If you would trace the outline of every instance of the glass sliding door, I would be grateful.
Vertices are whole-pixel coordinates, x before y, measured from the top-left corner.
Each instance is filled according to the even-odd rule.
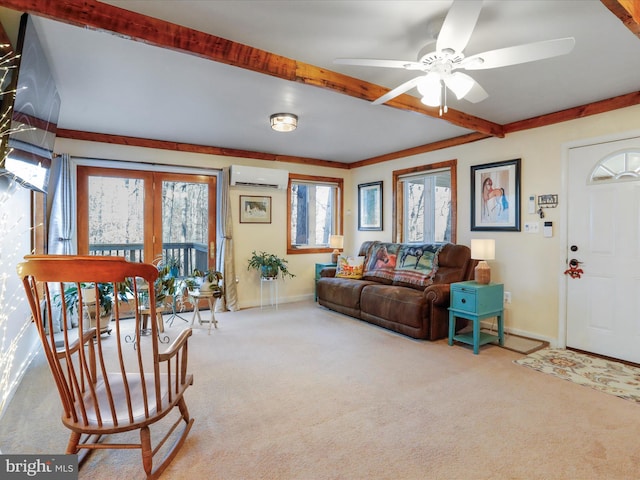
[[[159,201],[161,205],[162,243],[162,256],[164,261],[175,266],[175,275],[180,277],[190,275],[196,267],[203,272],[215,263],[215,223],[210,212],[215,212],[215,197],[210,177],[198,176],[170,175],[164,175],[161,182],[161,197]]]
[[[90,167],[78,167],[78,250],[80,254],[124,256],[131,261],[153,262],[161,258],[165,263],[172,259],[179,267],[175,276],[188,276],[196,268],[203,270],[215,265],[216,206],[215,199],[216,178],[212,176],[160,173]]]

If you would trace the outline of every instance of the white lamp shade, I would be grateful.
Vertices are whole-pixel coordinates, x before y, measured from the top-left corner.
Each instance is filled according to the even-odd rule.
[[[471,77],[463,73],[459,72],[455,72],[448,76],[444,78],[444,82],[449,89],[453,91],[457,99],[461,99],[467,95],[473,86],[475,82]]]
[[[341,235],[330,235],[329,240],[329,245],[331,248],[338,249],[342,249],[343,247],[343,243],[344,237]]]
[[[479,260],[491,260],[495,259],[495,239],[471,239],[471,258]]]
[[[422,96],[421,102],[425,105],[435,107],[440,106],[441,100],[441,80],[440,75],[434,72],[431,72],[424,77],[420,78],[417,85],[417,89]]]

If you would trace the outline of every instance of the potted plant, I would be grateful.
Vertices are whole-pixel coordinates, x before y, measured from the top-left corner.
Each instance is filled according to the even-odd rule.
[[[128,296],[133,290],[128,282],[116,283],[117,292],[114,292],[114,287],[112,283],[84,283],[79,285],[82,292],[83,307],[82,309],[83,315],[87,315],[90,320],[90,327],[96,327],[97,313],[100,317],[101,323],[101,333],[110,333],[110,329],[108,325],[111,319],[113,303],[116,298],[121,301],[128,302]],[[71,315],[81,311],[79,310],[80,293],[76,284],[71,284],[64,291],[64,300],[67,312]],[[61,301],[58,295],[57,305],[61,306]],[[98,300],[96,303],[96,288],[97,287]]]
[[[201,279],[200,290],[203,291],[212,291],[217,298],[222,296],[222,288],[220,285],[223,276],[221,272],[211,269],[204,271],[195,268],[192,274],[193,276]]]
[[[176,277],[171,274],[169,264],[162,266],[158,266],[159,273],[158,277],[154,283],[156,305],[162,305],[168,296],[173,296],[176,292]]]
[[[286,259],[283,259],[274,254],[267,253],[263,251],[259,252],[253,251],[251,256],[248,261],[248,270],[253,269],[258,270],[262,278],[276,278],[280,272],[284,280],[286,276],[295,277],[295,275],[289,272]]]
[[[171,256],[167,258],[166,263],[165,265],[168,267],[170,275],[175,278],[179,276],[181,266],[181,262],[179,257]]]

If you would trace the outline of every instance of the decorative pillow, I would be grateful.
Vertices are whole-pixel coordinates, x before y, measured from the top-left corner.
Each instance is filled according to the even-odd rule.
[[[335,277],[356,279],[360,279],[363,277],[364,261],[364,256],[359,256],[357,257],[340,255],[338,259]]]
[[[445,244],[402,244],[399,249],[393,282],[393,285],[403,286],[412,288],[421,289],[431,284],[438,267],[438,254]]]
[[[364,279],[381,282],[382,283],[391,284],[394,278],[398,251],[401,244],[393,243],[374,242],[367,253],[367,262],[364,269]]]

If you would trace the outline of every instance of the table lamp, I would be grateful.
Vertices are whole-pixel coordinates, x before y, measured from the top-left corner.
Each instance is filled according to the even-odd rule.
[[[329,240],[329,246],[334,249],[331,256],[331,263],[337,264],[338,257],[340,253],[339,249],[343,249],[343,243],[344,237],[341,235],[330,235]]]
[[[480,284],[486,284],[490,283],[491,272],[488,264],[485,260],[491,260],[495,259],[495,239],[471,239],[471,257],[474,259],[479,260],[478,264],[475,269],[475,281]]]

